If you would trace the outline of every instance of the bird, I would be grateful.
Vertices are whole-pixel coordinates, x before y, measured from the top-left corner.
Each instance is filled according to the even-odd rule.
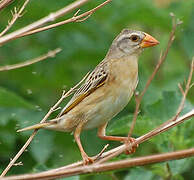
[[[153,37],[145,32],[124,28],[113,41],[105,57],[89,74],[84,81],[75,92],[73,96],[63,109],[61,111],[56,118],[18,130],[18,132],[42,128],[52,130],[67,132],[73,132],[75,140],[79,148],[84,164],[88,164],[93,162],[92,158],[88,156],[83,147],[81,142],[80,135],[83,130],[98,128],[98,133],[99,138],[106,140],[119,141],[124,143],[128,140],[134,140],[133,138],[113,136],[106,136],[106,129],[108,122],[120,112],[129,102],[138,84],[138,59],[144,48],[155,46],[160,43]]]

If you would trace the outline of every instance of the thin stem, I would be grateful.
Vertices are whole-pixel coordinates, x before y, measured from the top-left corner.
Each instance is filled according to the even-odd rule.
[[[3,71],[7,71],[20,68],[28,66],[33,64],[44,60],[48,58],[51,58],[56,57],[54,56],[62,50],[59,48],[56,49],[48,52],[48,53],[33,59],[31,59],[21,63],[10,65],[8,65],[0,67],[0,72]]]
[[[6,28],[0,33],[0,37],[2,37],[13,25],[19,17],[21,17],[23,12],[25,8],[29,2],[31,0],[26,0],[18,12],[17,13],[17,9],[15,6],[14,11],[13,13],[12,11],[12,18],[10,22],[8,22],[8,24]]]
[[[186,84],[185,91],[184,91],[182,99],[177,111],[177,112],[174,118],[172,119],[175,120],[176,120],[178,116],[179,116],[182,111],[184,107],[184,102],[185,104],[186,97],[190,88],[191,88],[190,83],[191,85],[192,76],[194,69],[194,57],[193,57],[190,70],[189,77]]]

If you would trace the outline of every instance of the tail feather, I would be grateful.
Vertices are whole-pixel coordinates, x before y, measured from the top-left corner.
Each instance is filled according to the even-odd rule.
[[[37,124],[27,127],[26,127],[22,129],[17,130],[17,132],[20,132],[30,130],[38,129],[46,127],[52,124],[53,124],[52,120],[51,122],[46,122]]]

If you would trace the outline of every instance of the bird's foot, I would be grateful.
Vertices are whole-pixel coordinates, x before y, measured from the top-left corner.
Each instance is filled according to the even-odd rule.
[[[131,146],[130,147],[131,143],[135,143],[136,142],[135,138],[129,137],[127,137],[124,142],[125,146],[126,144],[126,149],[125,154],[128,154],[126,155],[134,153],[139,145],[137,144],[133,145],[135,146]]]
[[[87,165],[94,162],[94,160],[85,153],[82,153],[83,165]]]

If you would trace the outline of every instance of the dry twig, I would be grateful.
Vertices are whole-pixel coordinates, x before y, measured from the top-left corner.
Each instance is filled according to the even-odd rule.
[[[58,18],[62,16],[79,7],[89,1],[90,0],[78,0],[71,4],[41,19],[27,26],[4,36],[0,38],[0,45],[2,45],[7,42],[14,39],[21,37],[27,33],[31,31],[31,35],[33,31],[31,30],[34,30],[49,22],[55,21]],[[95,8],[87,12],[75,17],[73,17],[65,21],[60,22],[53,25],[50,25],[42,28],[44,29],[41,30],[47,30],[45,29],[44,28],[49,28],[47,29],[54,28],[51,26],[57,26],[71,22],[74,22],[78,20],[80,17],[80,19],[87,16],[103,6],[108,3],[112,1],[111,0],[107,0],[107,1],[98,6],[98,8],[96,10]],[[74,20],[72,21],[72,18],[76,20]],[[67,22],[68,21],[70,22]]]
[[[140,95],[136,95],[136,99],[135,97],[136,102],[136,106],[132,122],[128,135],[128,137],[131,137],[133,130],[135,126],[136,121],[139,111],[142,99],[147,90],[150,85],[156,74],[159,70],[161,66],[165,60],[168,54],[170,48],[175,38],[175,32],[178,25],[182,23],[180,21],[175,19],[175,17],[172,12],[170,15],[172,16],[172,30],[170,34],[168,42],[167,47],[163,54],[161,53],[160,57],[159,58],[158,62],[153,72],[146,83],[146,84],[143,90]]]
[[[13,32],[4,36],[0,38],[0,45],[1,45],[11,40],[20,35],[36,28],[40,27],[45,24],[56,20],[58,18],[65,15],[66,14],[75,9],[78,8],[89,1],[90,0],[78,0],[67,6],[55,12],[51,13],[47,16],[31,24]]]
[[[10,65],[8,65],[0,67],[0,72],[2,71],[6,71],[20,68],[31,65],[38,62],[42,61],[48,58],[51,58],[56,57],[54,56],[62,50],[59,48],[56,49],[48,52],[48,53],[33,59],[31,59],[27,61],[21,63]]]
[[[65,94],[65,90],[63,93],[61,97],[54,106],[50,108],[50,109],[45,116],[40,122],[41,123],[45,122],[49,117],[56,109],[57,107],[58,109],[59,104],[67,97],[71,95],[78,86],[85,80],[89,73],[87,73],[85,77],[75,86],[72,88],[66,93]],[[6,168],[5,168],[0,177],[2,177],[6,175],[6,174],[9,170],[15,163],[17,160],[22,154],[29,145],[33,139],[34,137],[37,133],[38,129],[36,130],[34,130],[34,132],[32,134],[23,146],[15,156],[10,162]]]
[[[1,0],[0,3],[0,11],[4,8],[6,7],[14,1],[15,0]]]
[[[17,38],[26,36],[36,33],[40,32],[53,28],[69,23],[74,22],[82,22],[89,18],[94,12],[101,8],[105,5],[112,1],[113,0],[108,0],[104,2],[98,6],[86,12],[81,14],[82,15],[77,15],[79,11],[76,12],[73,17],[63,21],[53,24],[43,27],[35,29],[31,31],[29,31],[20,35],[21,36],[17,36]]]
[[[182,87],[182,86],[179,85],[180,83],[178,85],[179,88],[182,94],[182,99],[180,103],[176,113],[174,117],[173,117],[169,120],[164,123],[164,124],[160,126],[155,130],[158,130],[163,126],[166,124],[167,125],[172,121],[176,121],[176,120],[182,111],[184,107],[184,105],[186,98],[187,95],[189,90],[192,86],[191,82],[194,69],[194,58],[193,58],[191,63],[190,72],[187,80],[186,83],[185,92]]]
[[[2,37],[13,25],[19,17],[21,17],[24,10],[26,6],[29,2],[31,0],[26,0],[22,6],[19,10],[19,12],[15,6],[14,11],[13,13],[12,11],[12,18],[10,22],[8,22],[8,24],[6,28],[0,33],[0,37]]]
[[[184,105],[186,98],[187,95],[189,90],[192,86],[191,84],[192,76],[194,69],[194,57],[193,57],[191,65],[191,69],[190,72],[189,77],[186,84],[185,91],[183,91],[183,89],[180,84],[178,85],[181,90],[180,90],[183,95],[181,102],[179,106],[176,114],[174,118],[173,116],[173,120],[172,118],[173,121],[177,119],[184,107]]]

